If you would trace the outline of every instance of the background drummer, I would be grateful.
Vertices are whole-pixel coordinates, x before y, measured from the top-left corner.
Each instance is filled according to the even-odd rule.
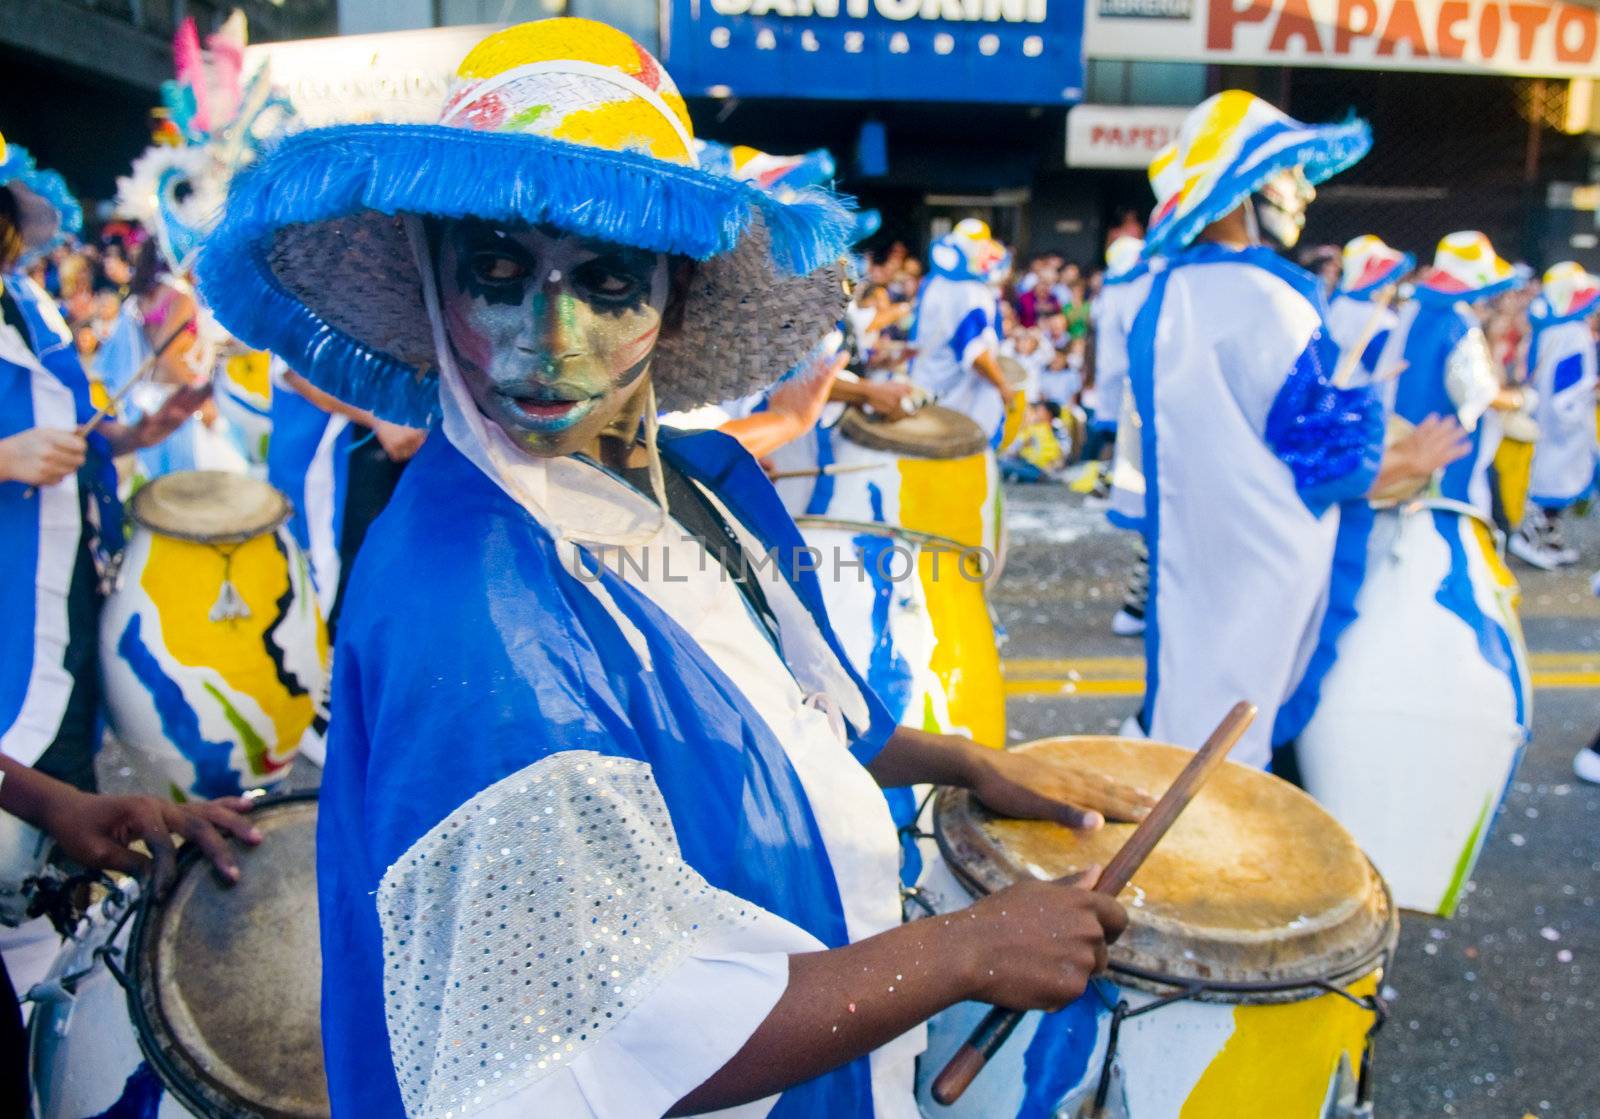
[[[991,437],[991,446],[997,445],[1002,431],[1010,390],[999,362],[999,303],[987,279],[1004,255],[984,222],[968,218],[930,248],[931,273],[918,295],[913,343],[916,351],[910,365],[911,380],[932,394],[943,405],[971,417]]]

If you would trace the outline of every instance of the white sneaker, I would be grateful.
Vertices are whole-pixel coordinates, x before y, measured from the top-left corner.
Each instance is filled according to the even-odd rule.
[[[1573,764],[1574,773],[1579,779],[1589,783],[1600,784],[1600,753],[1591,747],[1586,747],[1575,756]]]
[[[1120,609],[1117,614],[1113,617],[1111,626],[1113,634],[1120,637],[1135,637],[1144,634],[1146,627],[1145,618],[1134,615],[1125,609]]]
[[[1551,554],[1558,566],[1569,566],[1576,565],[1580,560],[1580,555],[1577,549],[1570,546],[1557,546],[1551,548]]]
[[[1510,535],[1507,545],[1509,551],[1515,556],[1531,566],[1546,571],[1554,571],[1561,565],[1554,552],[1541,541],[1531,537],[1525,532],[1520,530]]]

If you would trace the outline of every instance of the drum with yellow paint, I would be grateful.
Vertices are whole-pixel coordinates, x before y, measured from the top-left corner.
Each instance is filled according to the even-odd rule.
[[[948,539],[874,523],[802,516],[797,520],[807,544],[817,552],[818,572],[829,617],[843,650],[899,723],[935,732],[962,733],[985,745],[1002,746],[1005,733],[1004,700],[997,647],[985,600],[982,554]]]
[[[1371,1114],[1371,1037],[1383,1019],[1381,989],[1399,925],[1386,885],[1348,833],[1302,791],[1255,768],[1227,762],[1210,780],[1120,895],[1131,923],[1110,952],[1110,975],[1057,1015],[1030,1013],[954,1107],[941,1107],[929,1099],[930,1082],[989,1008],[966,1003],[933,1020],[917,1087],[925,1116],[952,1119],[1018,1115],[1026,1099],[1041,1114],[1083,1117],[1100,1095],[1105,1119],[1348,1119]],[[962,790],[945,790],[933,811],[943,881],[930,877],[923,892],[941,912],[1029,877],[1056,878],[1107,863],[1134,828],[1115,822],[1082,834],[1056,824],[995,818]],[[1017,749],[1161,793],[1193,755],[1175,746],[1111,737],[1041,739]]]
[[[1539,425],[1526,410],[1504,412],[1502,419],[1502,437],[1494,456],[1494,475],[1502,509],[1509,527],[1513,532],[1521,526],[1525,514],[1535,446],[1539,437]]]
[[[237,435],[247,459],[251,464],[265,464],[271,431],[271,403],[270,354],[264,351],[246,351],[228,356],[218,362],[218,373],[214,395],[219,409]]]
[[[112,730],[135,758],[136,780],[148,790],[183,797],[212,797],[275,785],[285,777],[303,739],[323,732],[319,706],[329,669],[327,638],[306,561],[283,525],[291,513],[288,499],[264,482],[225,472],[191,471],[156,478],[137,491],[127,508],[135,527],[101,617],[101,658],[106,706]]]
[[[1015,443],[1026,420],[1028,374],[1026,368],[1014,358],[1002,356],[997,360],[1007,384],[1006,410],[998,450],[1006,451]]]
[[[1532,692],[1526,644],[1518,621],[1518,584],[1499,554],[1494,530],[1473,507],[1427,497],[1402,509],[1377,512],[1368,536],[1365,574],[1355,602],[1356,616],[1338,640],[1338,658],[1322,684],[1317,709],[1296,742],[1303,784],[1356,838],[1383,873],[1401,907],[1450,917],[1477,860],[1531,727]]]

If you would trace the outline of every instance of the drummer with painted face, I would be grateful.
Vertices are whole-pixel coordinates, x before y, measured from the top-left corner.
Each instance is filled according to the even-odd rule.
[[[167,407],[132,426],[104,420],[86,435],[79,428],[94,415],[87,382],[69,331],[53,302],[18,266],[53,247],[81,225],[81,212],[58,174],[36,168],[26,150],[0,141],[0,541],[0,754],[0,813],[27,821],[54,839],[69,858],[88,866],[135,874],[150,862],[128,845],[141,839],[166,872],[172,865],[172,833],[197,841],[230,878],[239,872],[222,832],[250,839],[255,833],[238,813],[249,806],[236,799],[182,807],[147,797],[93,795],[98,689],[99,562],[122,541],[111,456],[159,442],[192,412],[202,395],[177,393]],[[23,1115],[27,1102],[4,1092],[26,1092],[26,1053],[8,977],[0,963],[0,1111]]]
[[[645,1116],[740,1107],[739,1115],[914,1117],[912,1070],[925,1018],[965,997],[1052,1008],[1076,998],[1124,922],[1118,905],[1060,883],[1031,881],[950,917],[901,927],[897,841],[880,787],[928,780],[970,786],[997,811],[1095,827],[1105,811],[1138,814],[1144,802],[1124,789],[949,738],[897,729],[839,651],[795,529],[758,465],[727,435],[657,430],[657,412],[739,397],[800,360],[836,323],[850,216],[818,191],[783,200],[695,168],[685,103],[655,59],[619,31],[587,20],[559,19],[501,30],[462,61],[439,127],[352,126],[299,133],[241,179],[201,263],[202,292],[232,332],[280,354],[325,391],[395,422],[438,425],[369,535],[348,587],[339,639],[319,845],[326,1065],[335,1114]],[[742,585],[731,577],[748,557],[766,566]]]
[[[1138,410],[1145,492],[1143,528],[1150,554],[1149,606],[1146,617],[1146,693],[1139,723],[1156,740],[1194,744],[1241,697],[1256,703],[1262,714],[1233,753],[1235,760],[1266,767],[1271,757],[1276,715],[1306,666],[1329,585],[1340,502],[1366,493],[1380,477],[1423,476],[1462,453],[1455,424],[1431,423],[1384,457],[1382,408],[1369,390],[1336,388],[1331,382],[1336,356],[1326,332],[1316,279],[1277,254],[1297,243],[1316,184],[1358,160],[1371,146],[1370,129],[1361,121],[1322,126],[1302,125],[1248,92],[1233,90],[1213,96],[1188,114],[1176,142],[1150,164],[1157,201],[1143,255],[1167,257],[1130,331],[1128,380]]]

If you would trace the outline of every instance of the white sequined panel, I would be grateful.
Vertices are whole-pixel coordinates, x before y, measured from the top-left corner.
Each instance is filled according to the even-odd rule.
[[[386,1014],[394,1067],[410,1119],[460,1119],[567,1066],[628,1014],[711,931],[743,926],[756,919],[758,908],[712,886],[683,861],[667,809],[647,763],[571,750],[553,755],[494,785],[454,811],[388,869],[376,895],[384,942]]]

